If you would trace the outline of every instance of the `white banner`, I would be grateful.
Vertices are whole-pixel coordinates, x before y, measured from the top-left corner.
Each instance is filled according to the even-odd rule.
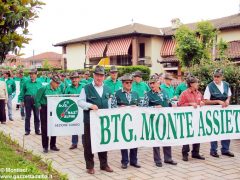
[[[77,100],[80,98],[76,97],[66,97],[52,96],[48,96],[47,98],[48,106],[47,104],[48,110],[48,117],[47,115],[48,123],[48,136],[59,136],[76,135],[80,135],[84,133],[83,115],[83,111],[79,106],[78,108]]]
[[[145,146],[146,147],[171,146],[207,142],[228,139],[240,139],[240,105],[232,105],[226,108],[222,108],[221,106],[205,106],[196,108],[190,107],[155,108],[127,107],[113,109],[104,109],[95,111],[91,111],[90,117],[92,151],[94,152],[92,153],[99,152],[120,149],[127,149]]]

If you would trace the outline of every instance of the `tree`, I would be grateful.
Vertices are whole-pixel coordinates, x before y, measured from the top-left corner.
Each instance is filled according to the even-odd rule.
[[[207,21],[203,21],[198,23],[197,24],[197,28],[195,32],[197,34],[201,45],[202,55],[201,59],[210,60],[212,59],[212,47],[216,45],[215,43],[215,39],[217,34],[217,30],[214,28],[213,24]]]
[[[48,69],[52,68],[51,67],[51,64],[50,66],[48,59],[45,59],[43,62],[43,68]]]
[[[204,21],[197,23],[197,24],[195,32],[186,26],[184,26],[178,27],[180,28],[176,30],[175,37],[177,44],[176,50],[176,54],[179,59],[182,66],[190,67],[191,66],[195,64],[199,64],[201,60],[207,61],[211,60],[212,54],[212,50],[217,31],[216,31],[214,27],[210,22],[206,21]]]
[[[20,54],[20,49],[24,47],[24,44],[28,44],[28,43],[31,39],[26,36],[29,34],[28,27],[30,21],[31,23],[34,19],[38,18],[38,9],[41,8],[44,3],[40,1],[36,0],[0,0],[0,65],[5,59],[7,54],[11,51],[15,54],[18,55]]]
[[[199,42],[196,37],[195,32],[191,31],[188,27],[184,26],[180,26],[177,30],[175,34],[175,38],[177,43],[176,50],[176,54],[182,66],[190,67],[191,66],[194,64],[198,64],[200,60],[202,52],[201,51],[201,46]]]
[[[228,45],[226,41],[225,41],[221,38],[217,46],[218,54],[218,58],[221,60],[227,59],[226,50],[228,49]]]

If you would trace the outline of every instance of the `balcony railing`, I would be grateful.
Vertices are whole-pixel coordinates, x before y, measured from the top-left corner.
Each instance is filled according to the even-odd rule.
[[[138,60],[138,64],[141,65],[145,65],[149,67],[152,67],[152,62],[151,57],[147,56],[143,57],[139,57]]]

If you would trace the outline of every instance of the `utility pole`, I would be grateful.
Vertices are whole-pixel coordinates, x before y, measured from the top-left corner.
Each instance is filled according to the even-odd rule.
[[[134,19],[132,17],[131,22],[131,24],[134,25]]]
[[[239,9],[238,10],[238,14],[240,14],[240,0],[239,1],[238,7]]]
[[[32,64],[35,69],[36,67],[35,68],[34,58],[34,48],[33,50],[33,57]]]

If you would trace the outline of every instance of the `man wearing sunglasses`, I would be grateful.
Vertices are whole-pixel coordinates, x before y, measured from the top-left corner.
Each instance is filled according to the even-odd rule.
[[[148,105],[149,107],[160,108],[165,107],[169,107],[169,100],[168,96],[166,92],[161,90],[160,86],[160,82],[158,76],[154,75],[150,77],[149,81],[149,85],[151,89],[147,94],[148,98]],[[177,165],[177,161],[176,163],[173,159],[172,161],[172,153],[170,145],[165,147],[163,147],[164,161],[165,163],[173,165]],[[162,161],[160,155],[160,147],[153,147],[153,151],[154,161],[157,167],[162,167]]]
[[[216,69],[213,74],[213,81],[207,85],[207,86],[204,93],[205,104],[210,105],[221,105],[223,108],[228,106],[230,102],[231,94],[231,90],[228,83],[224,81],[223,80],[223,70],[221,69]],[[233,153],[229,151],[230,141],[231,140],[222,140],[221,142],[222,146],[221,151],[222,155],[228,156],[230,157],[234,157],[234,155]],[[218,145],[216,141],[211,142],[211,143],[210,155],[214,157],[219,158],[219,154],[217,152]]]
[[[117,91],[115,95],[116,97],[117,102],[117,106],[121,107],[128,106],[137,106],[139,101],[139,98],[138,93],[132,90],[132,82],[133,80],[131,75],[129,74],[125,74],[125,75],[121,77],[123,88]],[[138,149],[136,148],[132,148],[134,149],[130,149],[130,154],[128,154],[128,149],[122,149],[121,151],[122,159],[121,161],[122,165],[122,169],[126,169],[130,159],[130,165],[136,168],[140,168],[141,167],[137,162],[137,153]]]

